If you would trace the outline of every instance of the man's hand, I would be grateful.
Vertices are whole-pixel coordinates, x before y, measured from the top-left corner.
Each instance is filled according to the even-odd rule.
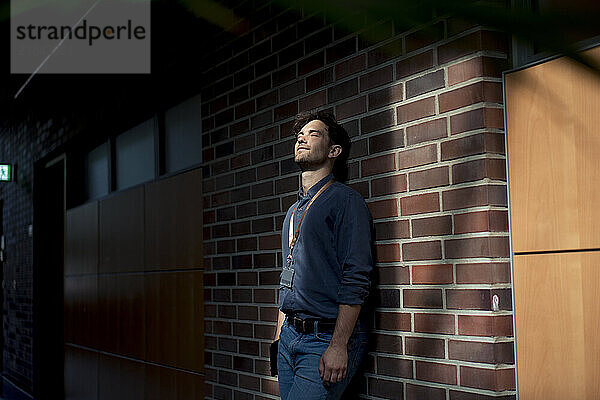
[[[330,345],[323,354],[320,359],[319,366],[319,371],[323,384],[336,383],[341,381],[346,377],[348,357],[346,346],[334,346]]]

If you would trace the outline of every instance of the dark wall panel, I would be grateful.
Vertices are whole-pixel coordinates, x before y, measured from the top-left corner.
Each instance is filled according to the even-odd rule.
[[[98,355],[99,353],[67,345],[65,347],[65,400],[98,400]]]
[[[65,259],[64,272],[65,276],[74,274],[95,273],[98,271],[98,202],[92,202],[68,211],[66,214],[65,245]]]
[[[100,219],[100,259],[99,272],[117,272],[142,271],[144,263],[143,257],[144,233],[144,190],[141,185],[132,189],[119,193],[100,202],[99,211]]]
[[[65,277],[64,285],[65,291],[64,295],[65,313],[65,342],[95,348],[98,346],[98,324],[99,320],[98,307],[98,275],[87,275],[85,276],[77,276]]]
[[[189,272],[173,272],[150,274],[146,276],[146,348],[147,360],[198,372],[204,371],[203,353],[203,308],[202,303],[203,287],[202,283],[203,275],[201,271],[191,271]]]
[[[202,265],[202,215],[199,211],[202,207],[201,168],[171,178],[152,183],[146,185],[146,204],[145,211],[146,233],[145,237],[146,265],[146,270],[165,269],[197,268]]]

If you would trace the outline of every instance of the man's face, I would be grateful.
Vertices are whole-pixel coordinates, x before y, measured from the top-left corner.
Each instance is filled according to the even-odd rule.
[[[328,127],[320,120],[312,120],[306,124],[296,136],[295,151],[295,162],[298,163],[302,170],[310,169],[321,166],[327,162],[329,158],[330,147],[328,131]]]

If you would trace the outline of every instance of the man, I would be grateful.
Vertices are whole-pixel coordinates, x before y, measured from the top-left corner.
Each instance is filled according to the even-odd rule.
[[[350,140],[347,133],[330,114],[318,112],[298,115],[293,129],[296,135],[295,162],[300,166],[302,183],[296,203],[291,206],[284,220],[282,234],[283,270],[281,276],[279,294],[279,315],[275,340],[279,340],[277,362],[280,395],[283,400],[309,399],[339,399],[357,369],[366,351],[366,332],[358,317],[369,290],[372,266],[371,243],[371,215],[360,194],[338,181],[345,179],[346,163],[350,146]]]

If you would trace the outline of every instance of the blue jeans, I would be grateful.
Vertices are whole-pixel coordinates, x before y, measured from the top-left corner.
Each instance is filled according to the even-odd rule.
[[[315,331],[310,334],[300,334],[293,327],[289,325],[286,319],[281,329],[277,364],[278,368],[278,378],[280,395],[282,400],[330,400],[339,399],[358,368],[366,351],[367,345],[367,336],[363,324],[359,322],[355,328],[348,342],[348,364],[346,377],[340,382],[324,386],[318,369],[321,356],[328,347],[332,337],[332,333]]]

